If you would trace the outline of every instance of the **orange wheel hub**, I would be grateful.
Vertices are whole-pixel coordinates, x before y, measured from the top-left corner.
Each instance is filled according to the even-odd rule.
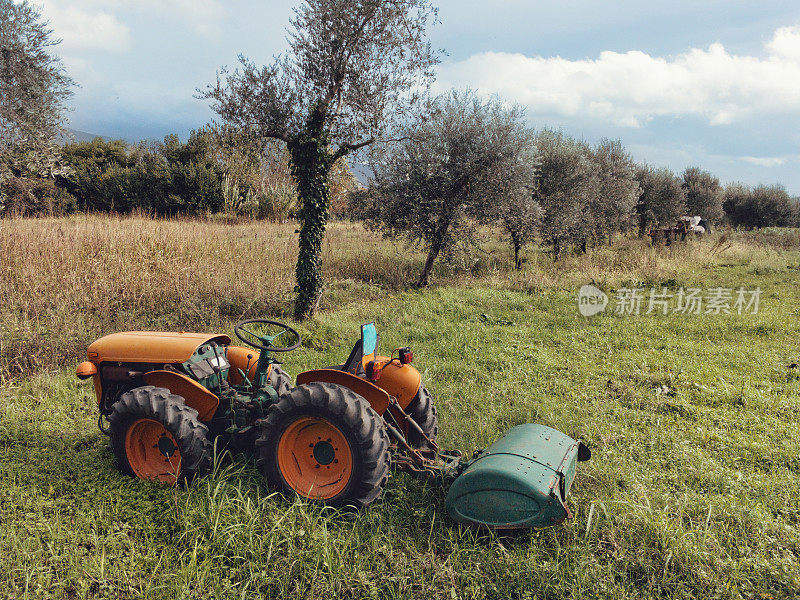
[[[286,483],[299,494],[312,499],[331,499],[345,489],[351,477],[353,463],[351,450],[343,432],[331,422],[321,417],[301,417],[290,424],[283,433],[278,443],[277,452],[278,467]]]
[[[125,448],[128,461],[136,476],[143,479],[157,480],[171,485],[176,482],[181,466],[181,453],[174,438],[161,423],[153,419],[143,418],[134,422],[128,429],[125,439]]]

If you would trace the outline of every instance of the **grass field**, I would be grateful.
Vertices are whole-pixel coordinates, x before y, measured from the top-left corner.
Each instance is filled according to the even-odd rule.
[[[342,360],[351,347],[361,322],[375,318],[385,348],[411,343],[417,365],[439,408],[442,445],[467,451],[487,445],[516,423],[535,421],[584,439],[594,451],[592,461],[581,464],[569,503],[575,518],[556,528],[504,538],[454,526],[445,515],[444,491],[395,474],[381,499],[356,518],[269,493],[246,458],[220,459],[213,476],[177,491],[123,477],[115,470],[106,438],[96,430],[96,406],[88,386],[72,375],[89,341],[101,334],[124,328],[217,329],[228,332],[239,315],[285,315],[291,303],[294,226],[76,217],[68,219],[0,221],[2,384],[0,391],[0,597],[19,598],[666,598],[796,598],[800,593],[800,371],[791,365],[800,362],[800,237],[795,231],[736,234],[667,249],[651,249],[635,239],[554,263],[534,248],[522,273],[510,273],[507,248],[487,240],[477,259],[457,267],[440,266],[431,290],[409,290],[423,257],[401,244],[387,244],[355,225],[335,224],[329,232],[325,261],[329,283],[317,318],[301,326],[309,342],[284,360],[290,373]],[[660,314],[579,316],[576,301],[577,288],[592,281],[608,292],[623,286],[761,288],[759,314]]]

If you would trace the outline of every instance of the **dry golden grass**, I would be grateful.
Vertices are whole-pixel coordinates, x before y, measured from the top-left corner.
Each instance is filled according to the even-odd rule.
[[[138,328],[166,329],[229,328],[230,321],[250,315],[285,315],[291,305],[297,244],[294,225],[257,222],[228,225],[223,223],[80,215],[61,219],[9,219],[0,221],[0,293],[3,299],[0,328],[0,375],[5,377],[56,364],[64,358],[83,355],[86,343],[110,331]],[[377,284],[388,289],[400,287],[415,269],[414,261],[400,245],[388,244],[354,225],[333,224],[329,229],[324,255],[327,276],[331,282],[354,281]]]
[[[230,329],[233,320],[256,315],[287,317],[292,306],[296,252],[296,225],[261,222],[226,223],[197,220],[155,220],[140,216],[127,217],[77,215],[66,218],[0,220],[0,290],[3,300],[0,317],[0,379],[47,368],[82,356],[88,343],[105,333],[129,329]],[[797,236],[774,242],[774,236],[742,236],[737,242],[718,238],[665,248],[651,248],[642,240],[622,240],[612,248],[597,248],[587,255],[567,257],[554,263],[542,250],[531,248],[524,270],[512,272],[508,249],[493,232],[484,231],[480,251],[458,266],[439,264],[434,280],[457,285],[481,285],[522,290],[579,285],[591,281],[604,285],[615,285],[625,281],[659,281],[678,278],[703,265],[746,255],[759,264],[771,265],[786,244],[796,248]],[[324,310],[366,298],[376,298],[412,286],[425,256],[403,243],[386,240],[356,224],[336,222],[328,227],[323,259],[327,283],[319,309]]]

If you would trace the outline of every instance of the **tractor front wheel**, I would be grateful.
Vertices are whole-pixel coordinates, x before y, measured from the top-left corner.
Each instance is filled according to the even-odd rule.
[[[293,388],[270,407],[266,417],[259,423],[260,435],[257,441],[257,463],[269,486],[334,506],[366,507],[379,497],[388,479],[389,467],[389,440],[381,418],[363,397],[343,386],[318,381]]]
[[[212,448],[207,427],[199,421],[197,410],[187,406],[182,397],[171,393],[168,389],[149,386],[143,386],[122,394],[114,405],[109,419],[111,444],[118,467],[123,473],[143,479],[156,480],[170,485],[204,475],[211,469]]]

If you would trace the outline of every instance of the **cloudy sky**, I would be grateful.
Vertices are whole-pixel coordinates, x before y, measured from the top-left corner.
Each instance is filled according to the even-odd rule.
[[[679,170],[694,164],[715,172],[724,182],[783,183],[793,195],[800,195],[800,2],[796,0],[647,0],[497,0],[493,1],[445,0],[439,1],[441,23],[430,32],[434,44],[447,52],[439,71],[437,91],[466,86],[526,106],[529,121],[537,127],[551,126],[594,143],[604,137],[620,139],[638,160]],[[212,81],[219,66],[235,64],[239,52],[263,64],[285,47],[285,28],[296,0],[245,1],[241,0],[45,0],[39,4],[63,43],[58,49],[70,74],[80,84],[72,103],[71,126],[82,131],[134,140],[177,133],[183,137],[213,117],[204,102],[193,98],[196,89]]]

